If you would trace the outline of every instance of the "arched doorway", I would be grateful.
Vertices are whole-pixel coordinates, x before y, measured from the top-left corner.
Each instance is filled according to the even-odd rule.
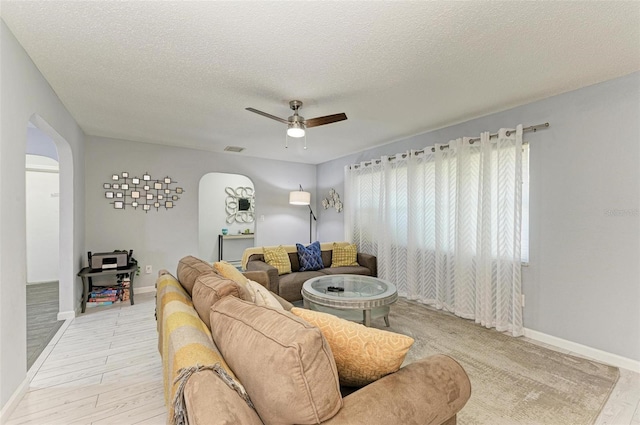
[[[204,175],[201,179],[199,185],[199,256],[206,261],[213,262],[220,258],[220,246],[224,251],[223,259],[238,266],[245,248],[254,246],[256,225],[255,221],[255,186],[251,179],[243,175],[227,173],[214,172]]]
[[[57,320],[63,320],[75,318],[78,303],[75,296],[76,290],[75,285],[76,279],[75,275],[78,265],[74,263],[74,179],[73,160],[71,148],[67,141],[40,116],[34,113],[29,120],[27,131],[37,131],[46,136],[53,145],[57,153],[59,170],[58,174],[59,178],[59,220],[58,233],[59,237],[58,248],[59,255],[58,262],[58,280],[59,284],[58,295],[58,305]]]
[[[28,127],[27,152],[25,164],[26,238],[26,253],[27,265],[26,269],[27,353],[27,370],[31,367],[64,322],[57,320],[59,309],[59,167],[55,146],[49,138],[34,127]]]

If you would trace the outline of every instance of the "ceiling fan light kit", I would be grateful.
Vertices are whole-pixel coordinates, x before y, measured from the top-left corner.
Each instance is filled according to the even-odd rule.
[[[289,137],[298,138],[304,137],[305,133],[304,125],[300,123],[296,122],[288,124],[287,134]]]
[[[300,138],[305,137],[305,129],[317,126],[329,124],[341,121],[348,119],[345,113],[334,114],[315,118],[307,120],[303,117],[299,115],[298,111],[304,103],[296,99],[289,102],[290,108],[294,111],[293,115],[288,117],[288,119],[281,118],[250,107],[246,108],[247,110],[277,121],[287,124],[287,129],[286,136],[294,138]],[[287,141],[285,141],[285,147],[289,147]],[[306,149],[306,137],[304,149]]]

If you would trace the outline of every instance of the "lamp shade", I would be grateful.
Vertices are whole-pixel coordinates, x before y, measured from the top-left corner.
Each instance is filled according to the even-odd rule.
[[[293,205],[310,205],[311,195],[309,192],[301,191],[291,191],[290,194],[289,199],[289,203]]]

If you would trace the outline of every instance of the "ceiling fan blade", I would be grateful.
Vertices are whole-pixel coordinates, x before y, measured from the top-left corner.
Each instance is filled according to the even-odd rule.
[[[317,126],[329,124],[340,121],[347,120],[347,117],[345,113],[336,114],[319,117],[305,120],[305,127],[309,128]]]
[[[246,110],[263,116],[280,122],[283,123],[288,124],[289,122],[288,120],[269,114],[253,108],[249,107],[244,109],[246,109]]]

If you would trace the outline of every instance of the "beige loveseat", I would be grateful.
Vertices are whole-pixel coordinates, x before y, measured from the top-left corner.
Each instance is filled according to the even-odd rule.
[[[397,425],[456,424],[456,413],[464,406],[470,395],[470,382],[462,367],[451,358],[441,355],[432,356],[415,362],[345,396],[341,396],[335,364],[329,346],[318,329],[287,311],[292,305],[277,296],[278,308],[253,303],[242,299],[243,292],[213,270],[210,265],[192,257],[184,257],[179,263],[177,274],[181,281],[165,270],[160,271],[157,283],[158,344],[163,361],[165,393],[169,414],[168,424],[173,422],[175,408],[179,422],[194,425],[217,425],[228,424],[255,425],[330,424]],[[263,285],[268,281],[265,272],[249,272],[245,275]]]
[[[357,253],[357,266],[331,267],[333,242],[321,244],[321,256],[325,267],[316,271],[300,271],[300,265],[297,252],[296,245],[283,245],[289,256],[291,264],[292,273],[279,275],[276,267],[267,264],[262,253],[263,247],[248,248],[245,252],[243,261],[244,268],[248,271],[265,271],[268,275],[268,282],[266,286],[270,291],[291,302],[302,300],[301,290],[305,281],[312,278],[332,274],[356,274],[377,277],[377,260],[375,256],[363,253]],[[344,241],[339,244],[346,244]]]

